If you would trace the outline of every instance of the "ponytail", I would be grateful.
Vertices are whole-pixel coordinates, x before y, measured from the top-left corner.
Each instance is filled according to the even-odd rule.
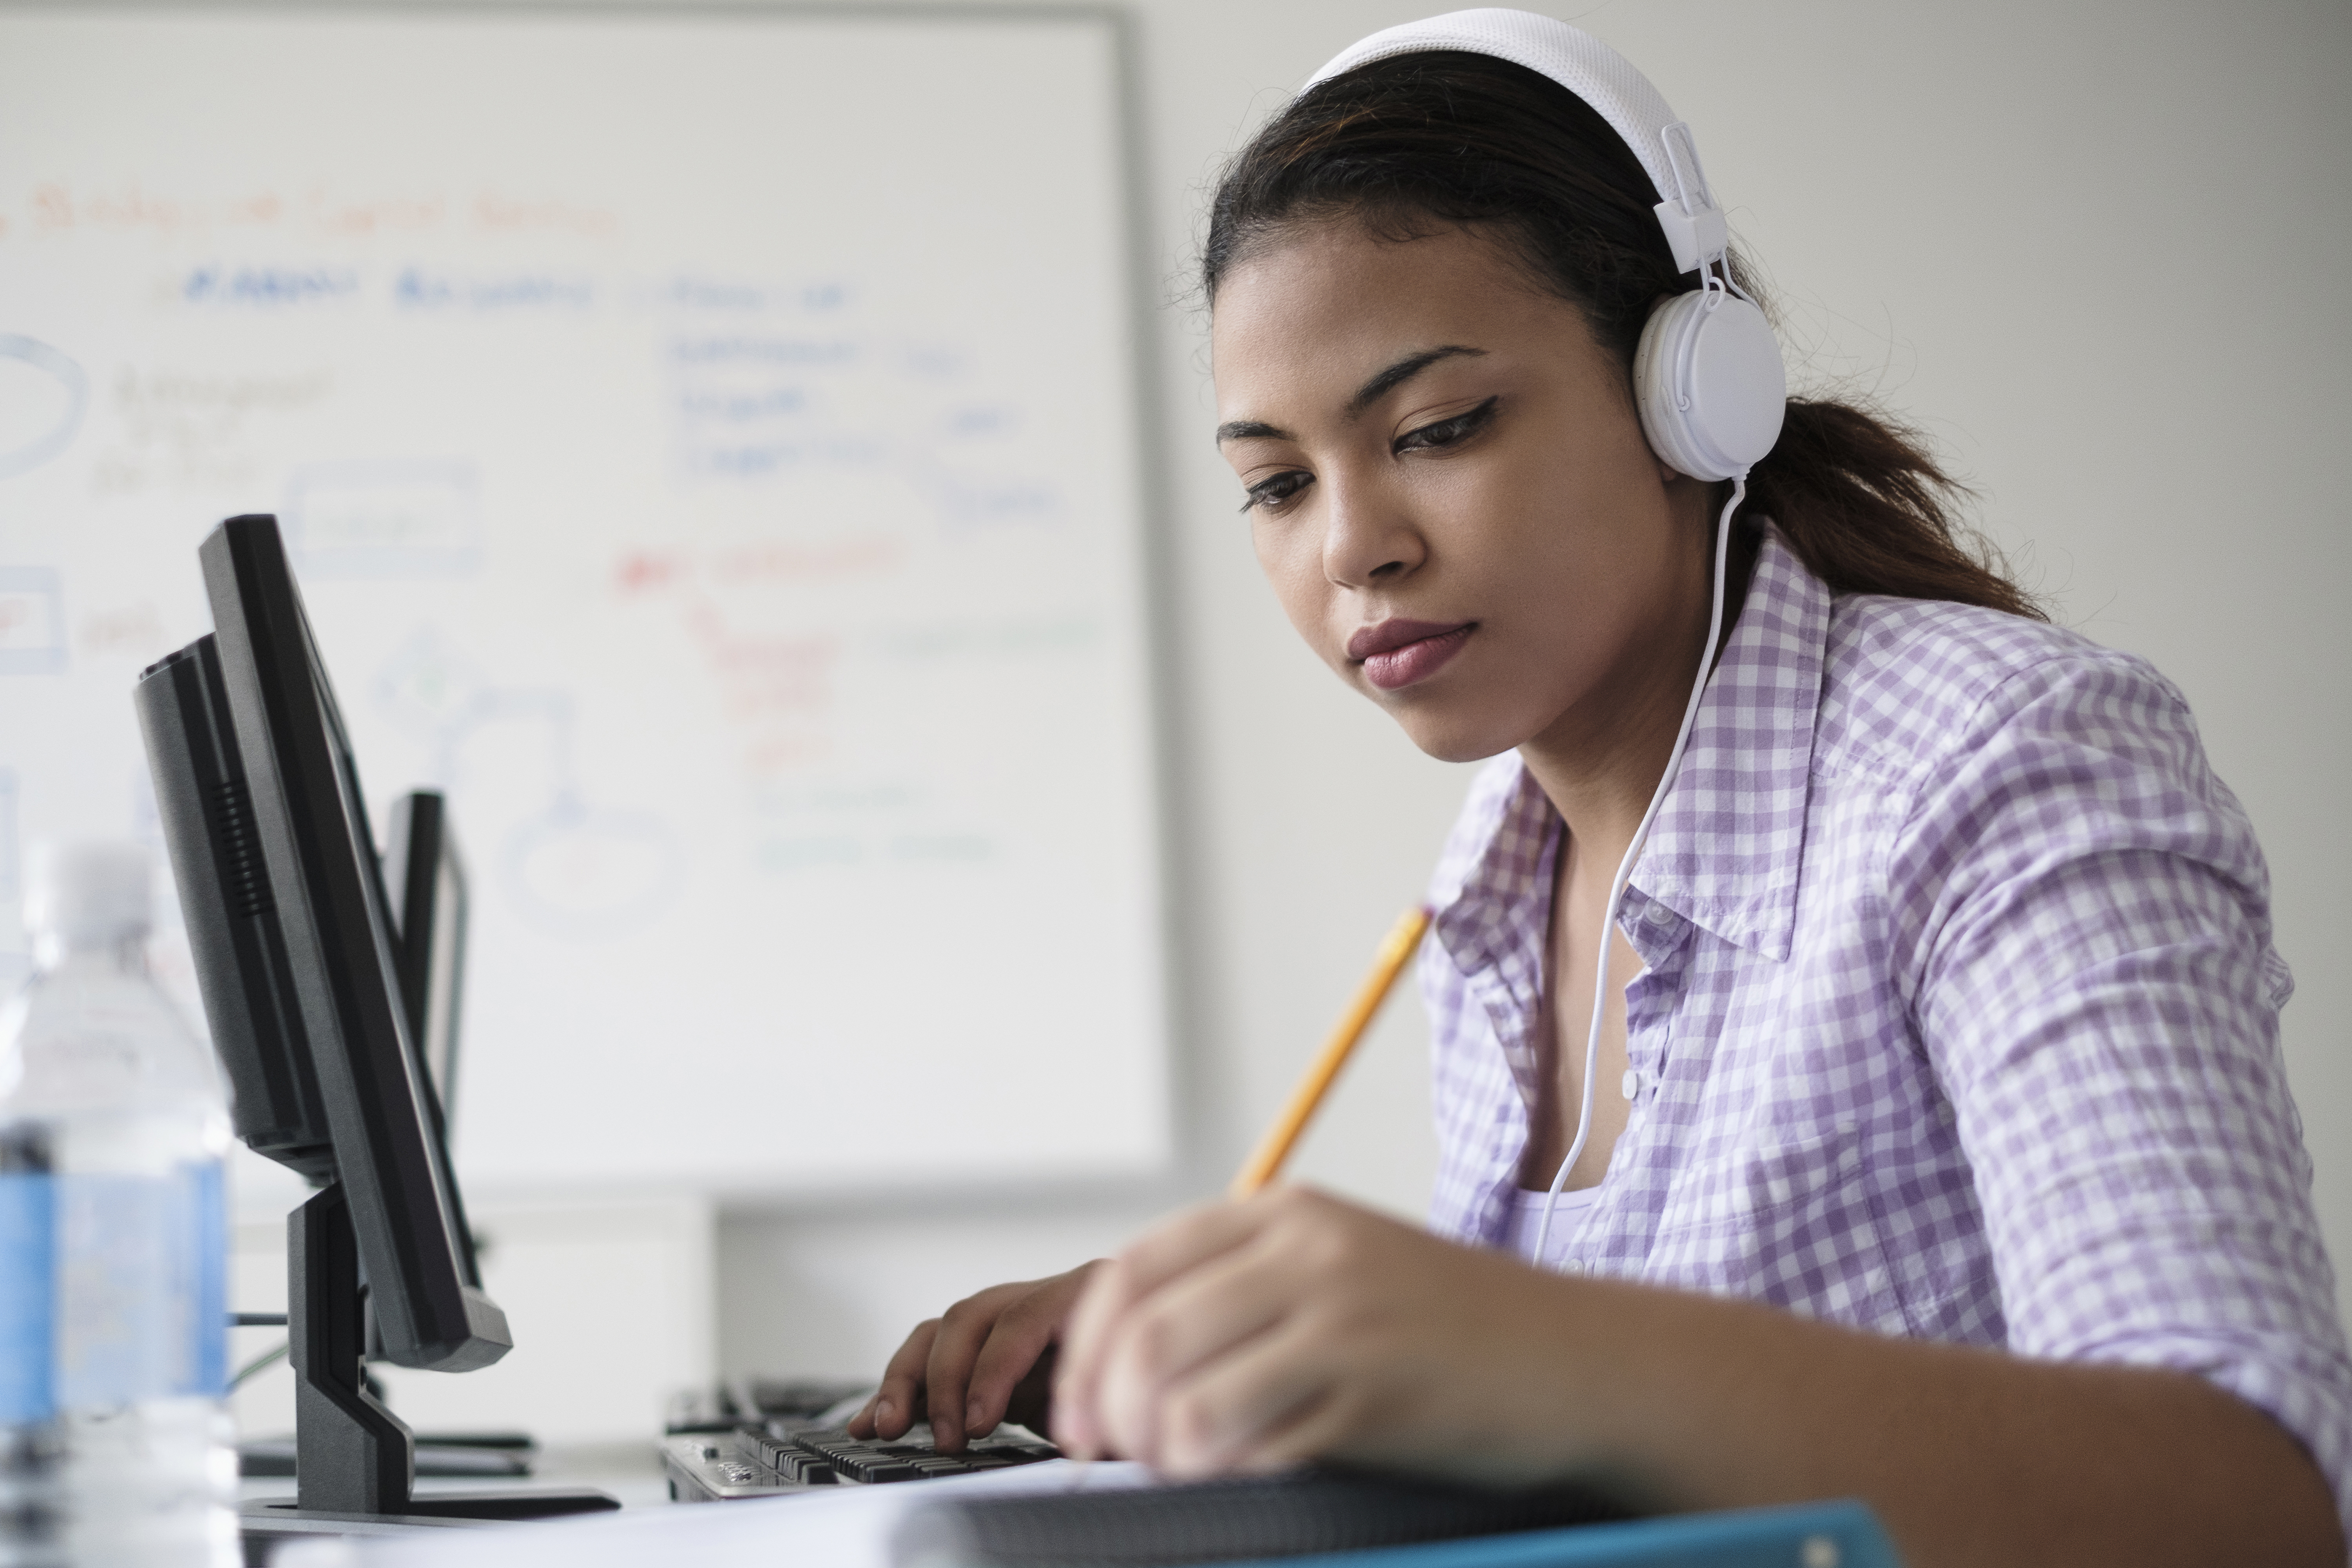
[[[1746,510],[1773,520],[1795,553],[1834,594],[1863,593],[1964,603],[2034,619],[2048,618],[2037,601],[2003,571],[1990,544],[1955,517],[1955,503],[1966,494],[1938,466],[1916,432],[1877,414],[1838,401],[1791,397],[1775,449],[1748,474]]]

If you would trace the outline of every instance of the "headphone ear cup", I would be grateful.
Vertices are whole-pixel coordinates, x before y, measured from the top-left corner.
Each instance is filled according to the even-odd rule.
[[[1700,289],[1675,296],[1652,312],[1637,347],[1633,377],[1639,416],[1646,437],[1656,455],[1679,472],[1711,482],[1741,477],[1775,445],[1786,414],[1786,378],[1776,337],[1760,310],[1738,295]]]
[[[1640,422],[1655,455],[1678,472],[1703,479],[1715,478],[1704,471],[1709,465],[1692,448],[1675,372],[1695,308],[1702,302],[1704,290],[1676,295],[1654,308],[1644,325],[1635,355],[1634,385]]]

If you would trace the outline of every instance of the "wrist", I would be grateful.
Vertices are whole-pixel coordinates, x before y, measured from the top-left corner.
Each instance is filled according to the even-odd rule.
[[[1725,1426],[1747,1432],[1744,1412],[1781,1398],[1773,1386],[1804,1351],[1784,1340],[1819,1328],[1754,1305],[1622,1281],[1561,1277],[1486,1252],[1490,1274],[1477,1281],[1479,1310],[1453,1335],[1454,1377],[1436,1368],[1428,1397],[1433,1426],[1457,1436],[1465,1476],[1493,1485],[1528,1485],[1574,1475],[1606,1475],[1657,1500],[1685,1504],[1694,1459],[1719,1446]]]

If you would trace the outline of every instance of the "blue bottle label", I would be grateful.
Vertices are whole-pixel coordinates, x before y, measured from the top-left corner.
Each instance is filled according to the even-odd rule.
[[[55,1321],[57,1300],[55,1199],[53,1178],[46,1172],[0,1168],[0,1426],[43,1421],[54,1413]]]
[[[226,1387],[226,1239],[219,1164],[209,1163],[185,1164],[169,1177],[74,1172],[57,1182],[64,1317],[58,1326],[57,1403],[68,1410],[99,1411],[173,1395],[218,1396]]]
[[[163,1355],[171,1316],[163,1288],[163,1259],[160,1247],[167,1233],[169,1184],[146,1175],[70,1171],[58,1178],[61,1297],[56,1396],[68,1411],[102,1411],[131,1405],[162,1392]]]
[[[184,1167],[180,1182],[184,1211],[176,1233],[182,1241],[177,1296],[186,1303],[184,1364],[176,1393],[215,1398],[226,1394],[227,1329],[226,1277],[227,1247],[222,1165],[214,1161]]]

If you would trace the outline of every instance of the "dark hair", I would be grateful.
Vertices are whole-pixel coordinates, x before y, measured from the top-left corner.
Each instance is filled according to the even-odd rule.
[[[1398,243],[1455,226],[1492,235],[1549,291],[1580,308],[1598,341],[1630,372],[1641,331],[1656,299],[1696,287],[1696,274],[1680,274],[1654,212],[1656,192],[1639,158],[1598,112],[1559,83],[1511,62],[1472,53],[1433,50],[1372,62],[1320,84],[1294,100],[1227,165],[1216,187],[1201,267],[1208,300],[1237,264],[1300,226],[1345,217]],[[1833,591],[1955,601],[2044,619],[2036,601],[2005,574],[1990,546],[1956,514],[1966,491],[1940,467],[1917,431],[1852,401],[1792,396],[1778,445],[1748,475],[1745,514],[1770,517],[1806,565]],[[1734,258],[1733,274],[1751,295],[1760,291]]]

